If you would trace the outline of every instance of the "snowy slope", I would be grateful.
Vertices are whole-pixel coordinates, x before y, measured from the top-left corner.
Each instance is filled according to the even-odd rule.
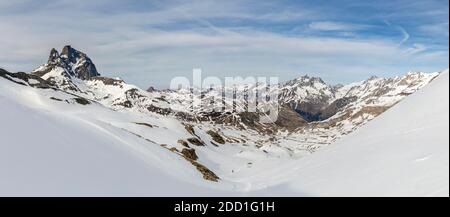
[[[205,182],[190,164],[176,155],[156,145],[152,145],[147,142],[112,125],[108,118],[116,120],[131,118],[92,104],[87,113],[100,117],[104,122],[99,121],[80,112],[68,105],[63,107],[42,96],[53,91],[44,90],[40,93],[35,89],[14,84],[0,78],[0,139],[0,196],[40,195],[63,196],[92,195],[98,196],[113,195],[143,195],[152,196],[209,195],[220,192],[216,183]]]
[[[204,181],[191,165],[176,155],[156,145],[150,145],[145,141],[123,131],[118,126],[127,126],[119,121],[137,118],[153,123],[158,122],[150,117],[130,117],[128,113],[121,113],[93,104],[80,111],[72,105],[60,105],[43,97],[52,91],[19,86],[5,80],[0,80],[0,123],[9,123],[2,126],[0,133],[0,195],[133,195],[162,196],[203,195],[222,196],[226,195],[317,196],[448,196],[449,182],[449,135],[448,70],[427,86],[409,97],[365,126],[325,149],[300,159],[282,158],[267,158],[254,152],[234,150],[232,145],[215,149],[201,148],[199,153],[201,157],[209,159],[205,164],[220,174],[222,180],[217,183]],[[245,159],[254,161],[252,165],[243,167],[230,174],[225,173],[228,168]],[[166,132],[162,137],[177,136],[177,123],[168,123],[175,129]],[[162,122],[171,122],[166,119]]]
[[[296,191],[302,192],[307,195],[340,196],[449,196],[449,80],[448,69],[431,83],[363,127],[324,150],[313,155],[303,158],[292,164],[287,164],[285,168],[291,170],[294,177],[286,185]]]
[[[281,99],[297,109],[326,115],[333,115],[328,120],[307,122],[291,109],[280,120],[290,122],[290,129],[275,125],[253,125],[253,115],[232,113],[211,120],[215,114],[198,114],[181,111],[189,109],[190,91],[145,91],[118,79],[101,77],[86,55],[66,46],[61,55],[52,50],[48,63],[31,73],[10,73],[0,69],[0,195],[144,195],[155,196],[238,195],[305,196],[330,195],[448,195],[448,70],[428,85],[439,73],[409,73],[405,76],[392,78],[374,78],[344,86],[329,86],[319,78],[302,77],[283,85]],[[357,129],[394,105],[397,105],[362,129]],[[211,89],[204,96],[221,95]],[[239,128],[232,123],[243,123]],[[425,89],[414,93],[426,85]],[[333,143],[329,148],[321,149]]]
[[[339,85],[334,86],[326,84],[323,80],[317,77],[303,76],[296,79],[271,88],[271,93],[278,93],[278,102],[281,107],[278,120],[273,124],[261,123],[259,116],[266,115],[260,111],[250,113],[246,112],[248,94],[258,92],[261,97],[266,87],[264,83],[252,84],[241,83],[235,87],[230,86],[222,88],[218,87],[197,90],[200,94],[192,94],[190,89],[172,90],[153,90],[149,92],[139,88],[120,79],[100,76],[94,64],[86,54],[73,48],[68,45],[63,48],[60,55],[54,48],[50,53],[47,63],[36,69],[29,75],[40,79],[39,85],[58,89],[98,103],[113,110],[143,115],[153,115],[158,114],[175,118],[183,124],[194,125],[198,130],[207,132],[213,129],[226,139],[228,144],[238,145],[237,151],[242,151],[243,146],[253,147],[253,152],[266,151],[279,156],[287,156],[300,157],[314,152],[334,142],[368,122],[407,96],[429,83],[439,73],[431,73],[411,72],[404,76],[399,76],[391,78],[382,78],[372,77],[368,80],[343,86]],[[236,110],[224,112],[214,112],[211,108],[222,108],[225,103],[229,108],[235,106]],[[161,144],[177,143],[178,139],[185,138],[173,136],[172,140],[164,139],[157,142]],[[193,101],[202,103],[203,107],[194,106]],[[263,102],[258,102],[259,106],[270,105]],[[126,128],[134,133],[141,134],[133,129]],[[154,138],[154,134],[150,134],[148,138]]]

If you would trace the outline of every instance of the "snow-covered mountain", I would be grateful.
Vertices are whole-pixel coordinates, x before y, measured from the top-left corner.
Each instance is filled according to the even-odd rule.
[[[289,171],[289,179],[284,185],[294,191],[302,192],[308,195],[337,196],[449,196],[449,73],[447,69],[430,84],[415,93],[367,124],[341,140],[319,152],[273,170]],[[267,171],[267,175],[275,171]]]
[[[30,74],[40,77],[50,86],[98,103],[115,110],[124,110],[146,114],[155,113],[166,116],[171,116],[200,128],[210,125],[216,128],[217,133],[224,137],[223,132],[227,130],[239,130],[260,138],[257,142],[251,141],[253,146],[257,147],[282,143],[284,148],[288,150],[288,155],[303,155],[335,141],[366,123],[392,106],[408,95],[421,88],[436,77],[438,73],[431,73],[411,72],[404,76],[391,78],[382,78],[372,77],[367,80],[346,85],[328,85],[321,78],[305,76],[284,83],[270,91],[277,91],[280,108],[277,121],[272,124],[262,123],[258,120],[261,113],[244,111],[248,103],[246,99],[248,91],[257,92],[267,87],[263,85],[243,84],[233,87],[221,87],[199,90],[202,94],[195,94],[191,89],[169,90],[158,91],[151,88],[151,91],[145,91],[133,85],[128,84],[119,79],[100,76],[90,58],[85,54],[69,46],[65,46],[60,54],[53,48],[47,62]],[[207,106],[211,99],[219,99],[222,103],[214,103],[211,107],[229,105],[242,109],[236,109],[230,112],[220,112],[199,110],[193,109],[192,102],[197,101]],[[292,145],[283,140],[295,141]]]
[[[201,96],[194,95],[190,90],[143,90],[120,79],[103,77],[98,73],[93,61],[85,54],[67,45],[60,54],[53,48],[47,63],[30,73],[11,73],[0,69],[0,112],[7,115],[1,116],[1,168],[0,194],[72,194],[113,194],[200,195],[221,193],[225,195],[248,194],[274,194],[274,186],[295,179],[295,169],[279,173],[269,171],[290,167],[302,169],[308,162],[326,151],[309,154],[332,143],[340,144],[358,134],[354,131],[429,83],[437,77],[439,73],[409,73],[403,77],[385,78],[373,77],[365,81],[344,85],[331,86],[318,78],[306,76],[284,83],[278,87],[280,108],[278,121],[272,124],[259,123],[256,113],[236,111],[225,113],[194,111],[189,102],[193,100],[207,100],[213,97],[222,97],[223,103],[235,103],[237,107],[245,107],[245,94],[235,94],[237,99],[223,97],[222,88],[203,90]],[[236,90],[243,91],[265,87],[242,85]],[[103,182],[111,179],[110,185],[97,186]],[[361,156],[370,156],[358,147]],[[448,125],[448,103],[441,110],[447,109],[447,129]],[[444,81],[448,71],[438,77]],[[446,88],[441,80],[439,88]],[[304,194],[309,189],[300,189]],[[281,190],[278,194],[287,194]],[[293,195],[300,194],[294,190]]]

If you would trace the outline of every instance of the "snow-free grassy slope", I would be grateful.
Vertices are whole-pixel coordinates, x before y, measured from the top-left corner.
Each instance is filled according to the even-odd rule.
[[[299,190],[309,195],[357,196],[449,196],[449,78],[448,69],[431,83],[404,100],[363,127],[322,151],[304,158],[285,168],[292,171],[294,177],[287,183],[294,191]]]

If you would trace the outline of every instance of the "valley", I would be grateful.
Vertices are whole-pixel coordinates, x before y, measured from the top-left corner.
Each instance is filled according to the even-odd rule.
[[[89,56],[67,45],[60,53],[53,48],[47,63],[28,73],[12,73],[0,68],[0,106],[2,129],[1,163],[9,166],[1,167],[0,174],[9,178],[0,180],[0,194],[58,194],[168,195],[212,195],[217,193],[225,195],[269,195],[273,194],[292,195],[322,194],[319,186],[330,176],[338,180],[344,177],[335,175],[333,163],[337,164],[351,153],[363,157],[370,154],[364,148],[378,153],[377,145],[385,145],[391,143],[380,142],[368,148],[363,138],[382,139],[373,137],[367,128],[376,125],[379,116],[385,120],[392,108],[391,118],[401,116],[404,111],[394,111],[413,107],[404,106],[396,109],[406,100],[439,80],[439,88],[448,88],[448,71],[437,73],[411,72],[402,77],[384,78],[372,77],[364,81],[343,85],[328,85],[320,78],[305,76],[280,84],[277,90],[280,107],[278,120],[273,123],[259,123],[258,113],[232,111],[228,113],[204,112],[191,109],[191,101],[207,101],[223,94],[223,88],[203,90],[200,96],[194,94],[188,89],[147,91],[117,78],[101,77]],[[265,87],[244,85],[237,88],[243,92],[232,98],[220,97],[223,103],[245,108],[245,91]],[[418,132],[437,126],[418,116],[416,121],[425,121],[424,127],[411,129],[405,126],[396,133]],[[444,128],[448,126],[448,102],[447,107],[435,106],[443,114]],[[442,147],[441,141],[449,138],[447,133],[434,150],[447,149],[447,158],[438,157],[440,161],[447,161],[448,172],[448,146]],[[360,144],[351,151],[345,148],[346,141]],[[380,124],[374,132],[400,122]],[[436,194],[448,193],[448,189],[440,189]],[[39,178],[31,171],[47,175]],[[403,150],[393,150],[388,153],[401,153]],[[371,177],[357,174],[358,179]],[[350,161],[354,165],[365,162]],[[437,117],[430,116],[431,120],[438,121]],[[32,179],[35,183],[23,182]],[[428,155],[418,159],[429,159]],[[21,156],[13,159],[7,156]],[[87,178],[97,180],[88,182]],[[358,139],[351,139],[360,134]],[[338,189],[337,184],[330,184]]]

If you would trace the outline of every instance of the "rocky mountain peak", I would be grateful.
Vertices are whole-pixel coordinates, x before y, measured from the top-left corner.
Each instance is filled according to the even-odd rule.
[[[71,45],[67,45],[63,47],[61,54],[63,56],[69,57],[72,54],[74,54],[78,52],[78,51],[71,47]]]
[[[60,56],[58,52],[55,48],[52,48],[52,49],[49,56],[48,60],[48,64],[56,64],[57,62],[60,58]]]
[[[285,83],[285,86],[313,86],[314,84],[318,84],[327,85],[320,77],[316,77],[307,75],[305,75],[296,79],[289,81]]]
[[[48,73],[55,69],[61,69],[66,72],[70,76],[85,80],[93,77],[100,76],[94,64],[90,58],[84,53],[75,49],[69,45],[65,45],[60,54],[54,47],[50,52],[49,58],[46,64],[33,71],[33,73],[42,77]]]
[[[319,77],[318,77],[307,75],[305,75],[300,77],[296,80],[307,81],[311,81],[315,82],[326,83]]]
[[[73,63],[75,63],[80,60],[84,60],[89,59],[86,54],[77,50],[73,48],[69,45],[65,45],[61,52],[61,57],[65,58],[68,62]]]
[[[371,75],[373,76],[370,76],[367,80],[367,81],[371,81],[379,79],[379,77],[377,76]]]

